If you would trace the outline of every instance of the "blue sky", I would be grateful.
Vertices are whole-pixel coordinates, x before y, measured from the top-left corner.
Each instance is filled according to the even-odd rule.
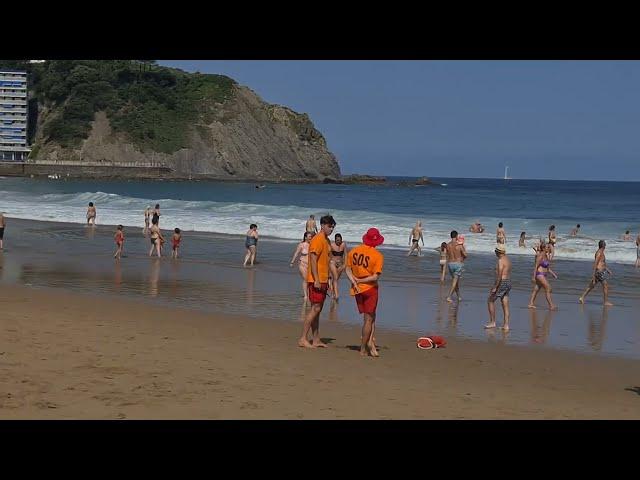
[[[224,74],[249,87],[267,102],[285,105],[299,112],[306,112],[326,139],[330,149],[337,157],[343,172],[388,175],[471,177],[501,177],[507,163],[510,167],[510,175],[515,178],[640,180],[640,61],[237,61],[181,60],[158,62],[188,71]]]

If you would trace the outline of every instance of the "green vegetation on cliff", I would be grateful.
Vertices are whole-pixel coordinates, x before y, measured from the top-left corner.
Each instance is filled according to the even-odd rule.
[[[66,147],[78,146],[89,134],[92,121],[96,112],[103,111],[107,113],[113,130],[127,135],[131,141],[144,151],[172,153],[187,145],[189,132],[198,123],[210,123],[214,117],[217,104],[222,104],[232,96],[235,82],[226,76],[214,75],[192,74],[156,65],[154,61],[134,60],[51,60],[44,63],[32,64],[25,62],[0,60],[0,69],[23,69],[29,72],[30,89],[40,105],[47,108],[47,118],[42,125],[44,138]]]

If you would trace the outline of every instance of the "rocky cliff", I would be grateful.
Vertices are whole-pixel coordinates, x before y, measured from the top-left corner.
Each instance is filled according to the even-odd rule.
[[[231,180],[320,181],[340,178],[340,168],[335,157],[328,149],[324,137],[314,126],[307,114],[299,114],[286,107],[266,103],[251,90],[226,77],[213,75],[191,74],[155,65],[118,61],[56,61],[27,68],[40,70],[30,72],[31,101],[38,106],[29,118],[38,125],[32,137],[33,149],[31,160],[38,162],[72,162],[83,165],[161,165],[171,168],[174,177],[204,176]]]

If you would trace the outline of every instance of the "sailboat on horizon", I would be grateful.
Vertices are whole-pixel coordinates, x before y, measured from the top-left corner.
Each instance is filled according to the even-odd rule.
[[[508,180],[512,179],[512,178],[508,176],[508,172],[509,166],[507,165],[505,165],[504,178],[504,180]]]

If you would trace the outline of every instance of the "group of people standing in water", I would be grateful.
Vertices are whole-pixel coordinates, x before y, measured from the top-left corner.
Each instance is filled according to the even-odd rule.
[[[161,257],[163,248],[166,241],[160,229],[160,205],[156,204],[154,208],[147,206],[144,211],[144,227],[142,232],[145,237],[149,236],[151,245],[148,256],[152,257],[155,251],[156,257]],[[123,225],[117,225],[114,235],[114,241],[116,245],[116,250],[113,257],[119,260],[123,255],[125,238]],[[180,245],[182,240],[182,233],[180,229],[176,227],[171,238],[172,248],[171,258],[178,258]],[[89,202],[86,214],[87,226],[92,227],[96,226],[97,211],[93,202]]]

